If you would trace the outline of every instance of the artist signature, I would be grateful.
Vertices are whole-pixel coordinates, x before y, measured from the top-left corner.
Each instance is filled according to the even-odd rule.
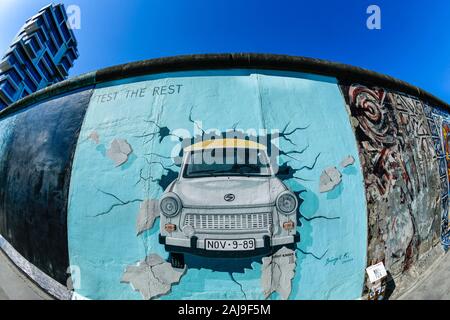
[[[343,264],[353,261],[353,258],[352,258],[350,253],[349,252],[345,252],[345,253],[335,257],[329,257],[326,259],[325,266],[331,265],[334,266],[338,263]]]

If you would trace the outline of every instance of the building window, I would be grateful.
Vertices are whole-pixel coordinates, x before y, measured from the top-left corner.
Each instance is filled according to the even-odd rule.
[[[9,54],[7,57],[8,63],[12,66],[17,64],[18,62],[18,61],[14,55],[13,53]]]
[[[25,64],[27,68],[27,69],[31,74],[38,84],[42,79],[42,78],[40,74],[38,72],[33,64],[28,61],[27,60]]]
[[[56,18],[59,24],[60,23],[64,21],[64,17],[62,12],[62,8],[61,7],[57,7],[55,11]]]
[[[49,39],[49,41],[47,43],[49,49],[52,54],[52,55],[56,55],[57,51],[56,46],[54,44],[52,39]]]
[[[14,99],[16,92],[15,88],[10,84],[8,80],[4,80],[4,81],[0,83],[0,90],[2,90],[6,92],[9,96],[10,98]]]
[[[52,77],[51,75],[45,66],[42,60],[38,63],[39,68],[44,75],[47,81],[51,81]]]
[[[77,56],[76,58],[74,51],[71,49],[70,49],[67,51],[67,55],[70,60],[71,62],[72,60],[72,62],[76,60]]]
[[[64,22],[62,25],[61,23],[61,31],[64,37],[66,42],[70,40],[71,37],[67,26]]]
[[[41,47],[38,42],[36,36],[33,36],[33,37],[30,42],[30,43],[32,47],[35,52],[39,52],[41,49]]]
[[[25,88],[22,93],[21,98],[23,98],[29,95],[29,93]]]
[[[68,57],[64,57],[61,59],[61,63],[67,71],[68,70],[71,68],[71,65],[68,59],[66,58]]]
[[[36,85],[31,79],[28,75],[25,75],[24,80],[25,85],[27,86],[29,90],[33,92],[37,90],[37,86]]]
[[[13,82],[17,84],[21,82],[22,80],[22,78],[15,69],[16,68],[14,68],[10,69],[7,73],[7,75],[9,75],[13,81]]]

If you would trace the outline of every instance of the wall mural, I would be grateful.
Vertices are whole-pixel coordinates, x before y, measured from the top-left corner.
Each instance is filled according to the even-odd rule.
[[[394,278],[407,270],[441,242],[447,250],[450,243],[449,209],[448,205],[450,157],[449,139],[450,113],[403,94],[359,85],[339,85],[334,78],[299,73],[256,70],[218,70],[158,74],[97,85],[43,102],[2,118],[0,122],[0,186],[0,234],[26,259],[62,284],[66,284],[68,265],[71,272],[71,286],[77,295],[91,299],[358,299],[363,292],[366,266],[382,261]]]
[[[433,108],[427,105],[424,105],[424,109],[433,135],[433,139],[437,155],[437,159],[439,166],[439,171],[441,179],[442,203],[443,211],[442,216],[441,231],[442,243],[447,250],[450,245],[450,234],[449,211],[448,202],[449,184],[448,180],[450,167],[449,142],[450,137],[447,135],[450,131],[450,114],[440,108]]]
[[[441,203],[441,182],[435,146],[435,130],[430,131],[430,126],[425,116],[423,103],[416,99],[379,88],[370,88],[358,85],[341,87],[350,110],[356,137],[358,142],[365,179],[369,226],[368,265],[383,261],[391,274],[395,276],[405,271],[433,246],[439,241],[442,211],[446,201]]]
[[[367,219],[363,180],[357,147],[341,93],[335,79],[295,73],[242,70],[160,74],[130,81],[105,84],[96,88],[84,120],[74,159],[69,199],[68,227],[70,264],[79,268],[76,291],[79,295],[92,299],[353,299],[361,297],[366,260]]]
[[[450,139],[450,135],[449,137],[450,129],[450,123],[446,120],[442,122],[442,139],[444,144],[445,158],[447,162],[447,173],[450,173],[450,143],[449,145]]]

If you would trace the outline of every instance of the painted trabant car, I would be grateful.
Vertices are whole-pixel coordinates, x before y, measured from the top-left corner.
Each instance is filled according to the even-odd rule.
[[[236,258],[267,255],[283,246],[294,247],[296,242],[301,241],[297,229],[298,199],[275,174],[269,160],[266,146],[253,141],[240,139],[215,139],[196,143],[184,149],[182,165],[178,178],[167,187],[159,202],[160,213],[160,242],[170,254],[170,261],[174,267],[184,267],[184,254],[188,253],[196,255],[222,258],[229,257]]]

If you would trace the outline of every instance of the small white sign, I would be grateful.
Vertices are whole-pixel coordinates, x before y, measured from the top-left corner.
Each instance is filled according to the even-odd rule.
[[[370,282],[373,283],[374,283],[386,277],[387,275],[386,269],[385,268],[383,262],[380,262],[376,264],[368,267],[367,269],[366,267],[366,271],[369,277]]]

